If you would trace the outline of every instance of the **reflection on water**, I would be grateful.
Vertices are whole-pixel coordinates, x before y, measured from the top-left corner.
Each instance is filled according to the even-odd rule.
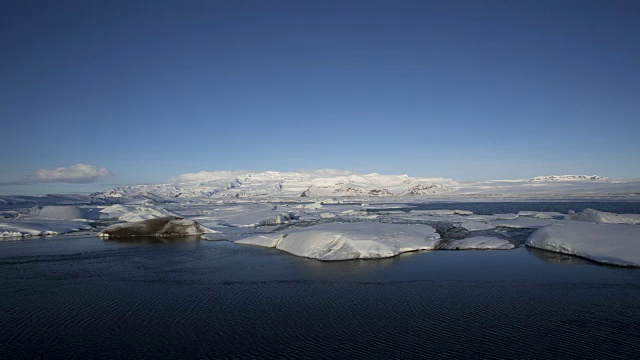
[[[575,256],[560,253],[539,249],[529,247],[525,247],[527,252],[532,255],[536,258],[548,263],[557,264],[578,264],[583,265],[587,264],[589,265],[600,266],[600,264],[586,259]]]
[[[358,274],[371,273],[388,269],[410,257],[418,255],[425,251],[416,251],[403,253],[395,257],[376,259],[356,259],[326,262],[313,259],[301,258],[305,273],[313,277],[320,276],[326,276],[332,273],[337,279],[341,276]],[[287,253],[279,252],[286,256],[294,256]]]
[[[181,243],[196,242],[201,241],[200,236],[165,236],[161,237],[157,236],[133,236],[129,237],[109,237],[101,239],[108,242],[120,243],[143,244],[150,244],[173,243]]]

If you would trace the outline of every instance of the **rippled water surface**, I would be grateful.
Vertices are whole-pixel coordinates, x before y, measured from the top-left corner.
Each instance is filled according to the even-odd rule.
[[[357,358],[387,357],[464,358],[636,358],[640,352],[640,269],[605,267],[577,258],[523,248],[510,251],[449,251],[409,253],[391,259],[326,263],[297,257],[271,249],[191,239],[166,242],[143,238],[133,242],[105,242],[93,236],[63,236],[55,238],[0,242],[0,358],[278,358],[282,357]]]

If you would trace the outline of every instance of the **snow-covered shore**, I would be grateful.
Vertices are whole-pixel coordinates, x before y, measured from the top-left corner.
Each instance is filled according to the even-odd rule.
[[[306,172],[202,172],[180,176],[173,184],[130,186],[90,195],[50,195],[42,197],[0,196],[0,238],[11,239],[86,231],[144,235],[191,234],[217,240],[228,237],[238,244],[249,244],[276,248],[296,255],[322,260],[368,259],[394,256],[409,251],[459,249],[510,249],[523,244],[509,238],[508,232],[535,232],[527,242],[527,246],[579,256],[616,265],[638,266],[640,214],[618,214],[589,209],[580,212],[534,211],[520,208],[514,212],[483,215],[455,208],[419,209],[420,204],[436,201],[474,200],[483,196],[487,200],[556,198],[570,199],[587,194],[596,199],[614,194],[627,200],[640,193],[640,181],[577,175],[539,177],[527,180],[468,182],[437,178],[413,178],[406,175],[359,174],[336,171],[310,171]],[[145,224],[161,224],[149,232]],[[146,229],[143,234],[135,229]]]

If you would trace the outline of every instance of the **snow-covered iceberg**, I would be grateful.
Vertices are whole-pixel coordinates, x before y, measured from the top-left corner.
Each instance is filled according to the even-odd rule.
[[[95,208],[87,208],[71,205],[47,205],[45,206],[37,206],[29,210],[27,215],[31,217],[40,218],[66,220],[84,219],[89,220],[99,220],[102,214]]]
[[[612,265],[629,266],[640,266],[640,226],[624,224],[599,224],[577,221],[573,222],[563,222],[545,227],[534,232],[526,242],[526,246],[532,247],[555,252],[579,256],[598,262]]]
[[[157,218],[136,222],[115,224],[107,227],[98,234],[99,237],[122,237],[145,236],[186,236],[201,235],[207,233],[212,233],[213,231],[193,221],[171,216]]]
[[[156,208],[141,206],[124,206],[119,204],[115,204],[104,208],[100,211],[104,218],[113,218],[123,222],[135,222],[169,216],[175,216],[177,215],[162,208]]]
[[[392,257],[404,252],[422,250],[434,250],[440,242],[440,238],[433,227],[425,225],[386,224],[373,222],[362,222],[358,223],[333,223],[321,224],[299,229],[294,229],[285,233],[262,235],[246,238],[235,242],[237,243],[271,247],[288,252],[294,255],[326,261],[356,259],[370,259]]]
[[[205,210],[202,214],[198,215],[194,219],[201,223],[211,227],[221,226],[240,227],[255,227],[273,225],[281,225],[297,219],[306,214],[306,210],[299,209],[291,210],[292,208],[288,206],[281,206],[269,204],[236,204],[228,206],[215,206],[214,208]],[[316,210],[309,210],[315,213]]]
[[[618,214],[600,211],[592,209],[585,209],[583,211],[569,215],[568,218],[569,220],[573,220],[597,223],[629,224],[640,224],[640,214]]]

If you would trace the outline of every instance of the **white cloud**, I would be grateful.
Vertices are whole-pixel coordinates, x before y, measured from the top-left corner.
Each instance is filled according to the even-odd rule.
[[[54,169],[42,169],[37,171],[30,175],[26,176],[23,180],[24,183],[58,182],[69,183],[86,183],[95,181],[100,177],[113,176],[113,173],[109,170],[105,168],[97,168],[96,166],[85,164],[76,164],[68,167],[61,167]]]

